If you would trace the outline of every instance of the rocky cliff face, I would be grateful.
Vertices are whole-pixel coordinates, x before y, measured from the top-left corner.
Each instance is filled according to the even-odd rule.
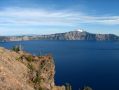
[[[95,34],[84,31],[70,31],[72,32],[61,33],[46,35],[38,35],[34,36],[36,35],[32,36],[18,36],[4,37],[0,37],[0,41],[4,41],[2,42],[7,41],[16,41],[31,40],[93,40],[97,41],[106,40],[104,41],[109,40],[107,41],[111,40],[109,41],[113,40],[111,41],[119,40],[119,36],[117,36],[113,34]]]
[[[113,34],[93,34],[85,31],[79,32],[81,31],[70,31],[72,32],[61,33],[49,35],[45,35],[41,37],[41,39],[52,40],[93,40],[97,41],[102,40],[119,40],[119,37]]]
[[[16,52],[2,48],[1,46],[0,49],[0,90],[65,90],[65,87],[63,86],[56,86],[54,82],[55,67],[53,59],[51,55],[43,56],[33,56],[30,54],[25,52],[19,51],[21,52]]]

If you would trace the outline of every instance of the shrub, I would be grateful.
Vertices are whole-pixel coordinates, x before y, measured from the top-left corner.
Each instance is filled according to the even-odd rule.
[[[36,76],[33,80],[33,83],[40,83],[41,80],[38,72],[37,71]]]
[[[32,56],[28,56],[27,58],[26,56],[27,61],[32,62],[33,61],[33,57]]]
[[[21,45],[15,45],[17,46],[13,46],[12,50],[16,52],[22,51],[22,49]]]
[[[68,83],[67,82],[65,86],[66,90],[72,90],[72,88],[70,84]]]
[[[32,64],[28,64],[28,68],[32,71],[34,70],[34,68]]]

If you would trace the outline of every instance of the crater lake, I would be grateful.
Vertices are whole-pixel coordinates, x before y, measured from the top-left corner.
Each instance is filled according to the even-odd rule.
[[[66,83],[70,83],[72,86],[73,90],[81,90],[78,88],[82,88],[85,86],[89,86],[93,88],[93,90],[119,90],[119,41],[76,41],[42,41],[38,40],[36,41],[29,41],[9,42],[2,42],[1,41],[0,46],[10,49],[14,46],[20,44],[23,48],[23,50],[33,54],[34,55],[44,55],[50,53],[53,55],[56,67],[55,81],[57,85],[62,85]]]

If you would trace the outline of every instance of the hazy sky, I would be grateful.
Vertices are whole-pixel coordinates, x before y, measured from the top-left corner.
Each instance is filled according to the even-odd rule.
[[[119,0],[0,0],[0,35],[11,35],[30,34],[46,34],[53,33],[70,31],[80,28],[90,32],[97,33],[113,33],[119,35],[119,9],[118,11],[119,5]]]

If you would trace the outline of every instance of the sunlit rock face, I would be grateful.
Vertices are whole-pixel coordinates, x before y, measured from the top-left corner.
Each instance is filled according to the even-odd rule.
[[[50,55],[44,56],[33,56],[30,54],[22,51],[16,52],[2,48],[0,48],[0,90],[65,90],[65,87],[63,86],[56,86],[54,82],[55,69],[55,65],[53,59],[54,58]]]

